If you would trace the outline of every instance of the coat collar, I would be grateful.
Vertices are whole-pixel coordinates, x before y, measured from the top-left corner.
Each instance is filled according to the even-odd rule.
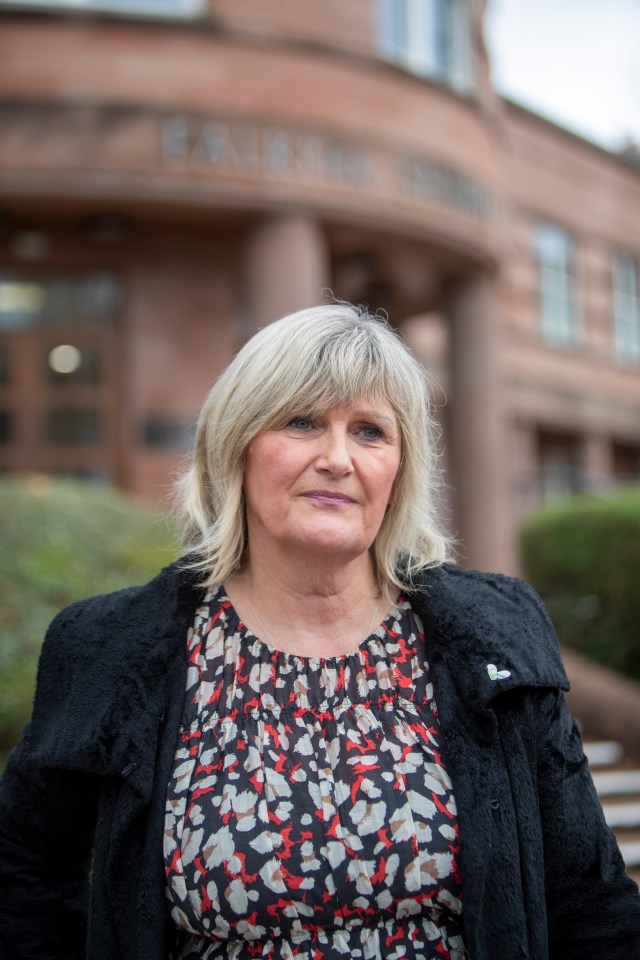
[[[139,614],[144,620],[145,626],[140,635],[140,648],[128,676],[137,677],[140,694],[133,720],[124,724],[119,754],[124,757],[123,748],[127,748],[127,764],[118,770],[139,796],[146,800],[151,794],[161,731],[166,730],[171,738],[173,751],[182,711],[187,669],[186,643],[189,631],[193,624],[196,610],[206,592],[200,576],[178,561],[163,569],[146,587],[141,588],[138,600],[140,605]]]
[[[485,711],[498,696],[520,687],[569,689],[569,682],[563,666],[556,636],[544,606],[531,587],[519,580],[498,574],[482,573],[447,564],[421,572],[416,579],[412,601],[424,622],[428,656],[433,661],[446,663],[453,674],[463,699]]]
[[[50,626],[41,656],[36,697],[29,738],[34,758],[45,766],[63,768],[125,779],[138,796],[149,796],[160,728],[169,707],[180,710],[185,682],[186,658],[184,654],[187,635],[203,590],[194,574],[176,562],[166,567],[148,584],[80,601],[63,610]]]

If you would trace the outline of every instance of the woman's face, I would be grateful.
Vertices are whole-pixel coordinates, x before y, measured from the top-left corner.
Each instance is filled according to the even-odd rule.
[[[390,501],[401,458],[401,441],[399,425],[393,408],[384,400],[363,400],[350,405],[336,407],[315,418],[302,412],[293,415],[284,423],[265,430],[256,436],[247,449],[244,476],[244,487],[250,556],[267,555],[276,548],[312,553],[335,554],[348,559],[366,552],[375,539]]]

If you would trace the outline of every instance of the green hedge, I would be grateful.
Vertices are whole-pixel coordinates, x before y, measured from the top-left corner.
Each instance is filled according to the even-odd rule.
[[[39,477],[7,477],[0,479],[0,753],[5,752],[16,740],[30,712],[38,654],[47,625],[61,608],[76,599],[146,581],[177,555],[176,540],[165,519],[149,509],[115,491],[69,480],[55,480]]]
[[[633,488],[609,498],[581,497],[544,510],[530,518],[523,527],[521,541],[525,576],[539,592],[547,605],[561,642],[598,662],[640,680],[640,488]]]

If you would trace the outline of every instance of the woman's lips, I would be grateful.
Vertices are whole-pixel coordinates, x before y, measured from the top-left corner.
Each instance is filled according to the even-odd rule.
[[[306,491],[301,495],[305,498],[311,499],[317,502],[330,505],[347,505],[356,504],[356,500],[345,494],[322,490],[312,490]]]

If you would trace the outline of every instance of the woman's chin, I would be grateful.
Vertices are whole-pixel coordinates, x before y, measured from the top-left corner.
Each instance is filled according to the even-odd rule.
[[[356,538],[341,531],[324,530],[310,533],[303,537],[297,538],[294,542],[298,555],[308,553],[310,558],[314,555],[328,559],[334,556],[336,561],[343,560],[347,562],[359,556],[368,554],[370,543],[363,539]]]

